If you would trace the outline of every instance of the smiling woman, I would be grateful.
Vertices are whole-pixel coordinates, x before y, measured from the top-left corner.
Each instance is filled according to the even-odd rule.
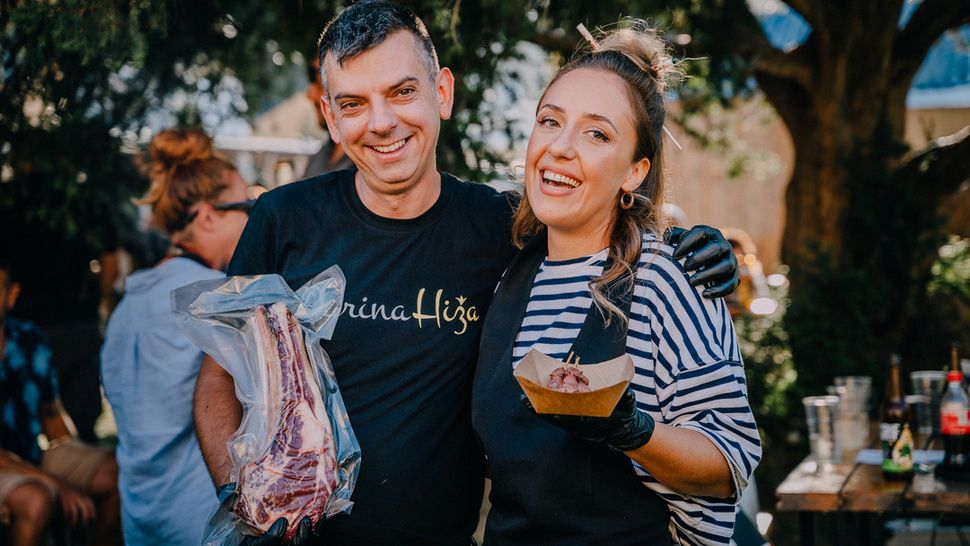
[[[538,109],[536,125],[529,141],[526,163],[526,194],[529,205],[539,221],[560,232],[569,240],[559,248],[550,248],[550,259],[566,259],[573,257],[559,253],[592,254],[608,245],[616,208],[613,204],[621,193],[632,192],[638,188],[651,167],[651,158],[641,157],[631,163],[637,140],[636,131],[621,78],[613,73],[582,67],[561,76],[557,85],[551,86],[543,98]]]
[[[679,73],[664,44],[651,29],[638,22],[633,28],[621,28],[589,44],[598,48],[571,61],[555,75],[539,102],[535,128],[529,142],[526,165],[526,193],[516,213],[513,234],[517,247],[544,226],[561,224],[576,240],[570,246],[576,250],[595,250],[609,244],[612,256],[619,257],[596,284],[601,287],[619,278],[641,253],[640,232],[646,230],[659,236],[665,231],[667,219],[662,211],[665,194],[662,133],[666,114],[663,99],[670,77]],[[536,184],[548,177],[568,177],[568,173],[557,173],[554,163],[561,154],[574,154],[581,147],[585,160],[575,162],[578,169],[588,169],[597,187],[584,193],[592,194],[554,201],[543,197],[565,196],[573,192],[556,193],[545,184]],[[611,309],[611,303],[594,287],[594,297],[599,305]],[[577,216],[586,222],[584,229],[576,231]],[[568,140],[575,135],[584,135],[583,141]],[[606,206],[611,198],[622,207]],[[568,80],[568,85],[555,85],[562,79]],[[564,104],[572,106],[572,112],[565,111]],[[550,255],[556,255],[557,250],[550,248]],[[573,114],[573,120],[566,119],[569,112]],[[623,196],[629,205],[619,202]],[[557,213],[560,219],[548,217]]]
[[[525,193],[516,212],[513,233],[520,252],[502,278],[485,321],[473,395],[473,422],[487,452],[492,483],[492,507],[486,526],[486,544],[728,544],[734,527],[734,505],[761,456],[760,441],[747,399],[743,369],[732,321],[723,300],[705,300],[700,289],[690,286],[684,266],[662,240],[664,183],[662,169],[665,75],[675,70],[657,33],[638,20],[593,41],[596,46],[562,67],[540,100],[526,158]],[[532,349],[561,360],[571,353],[591,365],[629,354],[636,370],[630,385],[608,418],[537,414],[518,402],[521,393],[510,373]]]

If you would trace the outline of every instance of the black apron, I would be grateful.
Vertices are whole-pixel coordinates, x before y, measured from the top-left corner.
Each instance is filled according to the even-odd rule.
[[[492,481],[490,500],[492,504],[485,531],[485,545],[670,545],[669,512],[666,502],[640,482],[628,457],[605,446],[576,439],[564,430],[542,420],[520,403],[522,392],[512,373],[512,346],[524,316],[534,279],[548,251],[544,232],[534,238],[515,258],[503,278],[485,319],[473,390],[472,421],[488,455],[486,473]],[[626,348],[626,324],[614,319],[606,326],[603,314],[593,304],[571,350],[584,362],[597,363],[623,355]],[[610,299],[629,317],[632,290]]]

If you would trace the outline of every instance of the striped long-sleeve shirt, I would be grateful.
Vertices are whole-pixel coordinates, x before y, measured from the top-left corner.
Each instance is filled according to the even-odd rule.
[[[747,399],[745,376],[733,324],[724,301],[702,298],[701,289],[690,286],[682,264],[672,258],[672,248],[658,242],[653,235],[645,235],[630,314],[627,350],[636,367],[632,384],[640,411],[646,411],[659,423],[695,430],[711,440],[727,460],[733,477],[735,500],[681,495],[668,488],[631,460],[644,485],[666,500],[671,510],[670,531],[675,544],[729,544],[733,530],[736,501],[761,458],[760,438]],[[513,348],[513,366],[533,348],[557,359],[565,359],[592,303],[588,281],[602,274],[607,254],[606,249],[590,257],[564,261],[545,261],[536,275],[525,316]]]

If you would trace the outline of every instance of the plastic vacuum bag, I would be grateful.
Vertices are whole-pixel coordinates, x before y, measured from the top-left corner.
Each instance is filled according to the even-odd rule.
[[[339,267],[332,266],[293,292],[279,275],[243,276],[197,282],[171,292],[172,306],[185,333],[234,378],[236,394],[243,407],[242,423],[226,444],[232,461],[231,481],[236,482],[236,491],[209,520],[204,544],[235,546],[246,535],[260,535],[280,517],[288,518],[288,539],[293,537],[302,518],[308,516],[316,523],[318,519],[349,511],[360,459],[360,448],[350,424],[330,360],[318,341],[330,338],[342,308],[345,279]]]

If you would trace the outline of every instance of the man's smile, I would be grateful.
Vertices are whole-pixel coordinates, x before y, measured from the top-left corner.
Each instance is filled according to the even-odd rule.
[[[382,154],[389,154],[394,152],[398,150],[404,146],[412,137],[407,137],[391,143],[387,145],[365,145],[369,148]]]

